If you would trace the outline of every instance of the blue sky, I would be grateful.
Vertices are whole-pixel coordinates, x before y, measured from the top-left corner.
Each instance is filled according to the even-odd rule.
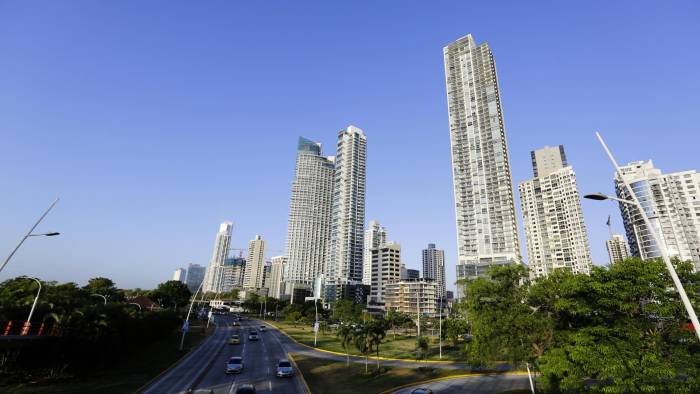
[[[593,134],[600,129],[620,162],[651,158],[664,172],[698,168],[700,88],[700,6],[691,2],[476,2],[454,1],[310,2],[188,2],[0,1],[0,225],[0,254],[3,258],[56,195],[63,198],[39,229],[61,231],[61,237],[29,239],[0,277],[0,281],[21,274],[82,283],[95,275],[111,277],[122,287],[150,287],[171,277],[173,269],[191,262],[207,264],[220,221],[234,220],[233,247],[244,247],[258,233],[269,242],[269,256],[282,253],[297,139],[300,135],[323,142],[325,154],[334,154],[335,133],[351,123],[365,130],[368,140],[367,220],[376,219],[388,228],[390,239],[401,243],[407,267],[419,267],[421,249],[431,241],[446,250],[448,280],[453,281],[456,250],[448,126],[441,47],[468,33],[492,46],[497,63],[515,184],[531,176],[530,149],[563,143],[582,192],[612,191],[612,170]],[[619,211],[612,203],[582,202],[595,263],[608,262],[604,246],[607,215],[612,214],[615,229],[622,232]]]

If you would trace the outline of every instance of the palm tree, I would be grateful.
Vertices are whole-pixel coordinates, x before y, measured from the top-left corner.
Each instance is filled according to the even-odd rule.
[[[375,320],[369,324],[368,329],[368,344],[370,348],[374,348],[376,351],[377,373],[380,369],[379,358],[379,348],[382,341],[385,338],[388,326],[387,322],[383,320]]]
[[[349,368],[349,346],[354,340],[354,333],[355,329],[351,325],[347,324],[341,324],[337,331],[337,335],[341,340],[342,345],[346,351],[346,363]]]
[[[355,329],[353,336],[355,346],[365,357],[365,373],[368,374],[368,354],[371,349],[369,345],[369,331],[368,329],[371,325],[364,323],[358,325]]]

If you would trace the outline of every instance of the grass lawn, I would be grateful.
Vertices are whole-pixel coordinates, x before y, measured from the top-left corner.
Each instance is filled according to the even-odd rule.
[[[395,341],[393,333],[389,331],[386,337],[380,346],[380,356],[383,357],[405,359],[415,359],[415,345],[416,339],[414,335],[410,335],[406,336],[397,334]],[[297,341],[313,347],[314,334],[311,327],[303,324],[294,325],[287,322],[271,322]],[[346,353],[334,331],[330,330],[326,332],[319,332],[317,342],[317,347],[327,350],[343,353]],[[464,361],[464,356],[461,355],[458,349],[453,347],[449,341],[443,341],[442,361]],[[437,338],[431,338],[429,360],[439,360],[439,351]],[[360,355],[358,351],[351,345],[349,350],[351,355]]]
[[[73,379],[55,380],[0,388],[2,392],[9,394],[32,393],[40,394],[49,393],[86,393],[99,392],[100,394],[125,393],[133,392],[166,369],[184,355],[185,351],[180,352],[178,348],[181,334],[179,330],[174,332],[148,347],[134,357],[116,364],[113,369],[106,371],[102,374]],[[186,337],[184,349],[189,349],[198,344],[207,336],[200,327],[192,326]],[[210,328],[209,333],[214,329]]]
[[[365,366],[361,363],[351,363],[349,368],[345,363],[293,354],[292,355],[305,379],[312,393],[317,394],[331,393],[335,394],[368,393],[378,393],[402,385],[447,376],[464,373],[463,371],[446,369],[435,369],[428,366],[424,368],[390,367],[381,366],[382,374],[376,375],[376,362],[370,361],[369,367],[370,375],[364,374]]]

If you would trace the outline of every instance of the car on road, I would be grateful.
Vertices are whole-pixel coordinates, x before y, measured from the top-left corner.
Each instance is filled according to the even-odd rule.
[[[241,386],[236,390],[236,394],[254,394],[256,393],[255,388],[252,384],[245,384]]]
[[[411,391],[411,394],[433,394],[433,392],[431,389],[427,388],[418,388]]]
[[[240,339],[239,335],[235,334],[229,338],[228,343],[229,345],[233,345],[240,344]]]
[[[226,366],[226,374],[235,373],[241,373],[243,370],[244,366],[243,361],[241,357],[231,357],[227,363]]]
[[[253,330],[252,332],[251,330],[248,337],[249,341],[258,341],[259,339],[259,337],[257,331]]]
[[[279,377],[292,377],[294,374],[294,370],[289,360],[284,359],[280,359],[277,366],[276,372],[276,376]]]
[[[231,324],[231,328],[232,327],[240,326],[240,323],[239,322],[234,320]]]
[[[262,325],[260,325],[259,329],[262,333],[263,332],[266,330],[266,326]]]

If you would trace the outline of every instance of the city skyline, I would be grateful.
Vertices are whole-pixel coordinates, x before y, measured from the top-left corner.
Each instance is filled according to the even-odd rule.
[[[527,152],[545,144],[566,144],[571,161],[579,164],[577,174],[581,193],[600,191],[613,195],[612,172],[592,134],[599,128],[622,163],[651,159],[667,173],[699,168],[687,140],[698,132],[692,108],[697,108],[698,56],[687,51],[699,28],[692,23],[653,24],[659,14],[672,21],[689,17],[691,4],[671,11],[636,7],[631,17],[648,23],[621,30],[582,7],[579,23],[565,18],[548,27],[533,27],[517,21],[521,9],[502,11],[504,20],[492,26],[480,21],[465,21],[433,9],[430,16],[452,22],[419,26],[414,34],[379,27],[389,11],[381,8],[367,20],[368,31],[400,45],[411,43],[415,64],[394,68],[398,50],[321,26],[346,46],[342,58],[370,56],[369,62],[344,70],[344,77],[317,72],[339,64],[333,55],[317,68],[306,62],[294,69],[300,82],[284,82],[270,105],[283,111],[284,122],[254,126],[267,103],[257,92],[232,76],[220,82],[230,92],[203,90],[212,80],[186,72],[189,66],[214,66],[213,57],[201,64],[177,56],[149,66],[148,45],[130,48],[115,40],[116,25],[95,26],[95,9],[62,16],[76,23],[70,28],[40,23],[49,15],[26,7],[28,22],[8,21],[4,28],[36,31],[33,45],[19,34],[2,36],[0,46],[8,56],[0,82],[6,94],[0,108],[9,154],[0,159],[7,172],[2,179],[10,191],[2,197],[4,223],[0,231],[0,250],[7,251],[56,194],[63,198],[41,227],[63,233],[53,239],[29,241],[3,273],[0,280],[22,274],[84,283],[91,276],[109,276],[125,287],[153,287],[165,274],[190,261],[207,266],[213,225],[229,218],[238,223],[232,246],[241,247],[255,234],[262,233],[273,251],[283,249],[295,142],[298,135],[308,135],[330,148],[335,143],[332,131],[345,124],[360,124],[371,138],[367,179],[367,218],[378,218],[402,245],[402,256],[408,268],[420,267],[420,250],[430,241],[445,249],[448,289],[453,288],[456,253],[444,92],[440,48],[468,33],[489,44],[498,62],[514,185],[530,177]],[[620,217],[616,205],[582,203],[595,264],[607,263],[605,218],[610,214]],[[130,81],[109,65],[108,53],[95,48],[89,34],[74,34],[90,28],[143,69],[147,78]],[[174,47],[202,53],[216,53],[227,66],[233,61],[224,54],[249,49],[253,39],[226,48],[216,39],[210,52],[185,40]],[[206,100],[208,108],[192,106],[172,88],[154,94],[185,69],[180,89],[197,101],[211,94],[221,103]],[[139,21],[126,37],[145,35],[165,45],[174,41],[159,24],[150,34]],[[326,104],[333,81],[356,88],[333,104]],[[258,190],[240,187],[252,165],[264,155],[267,161],[253,179]],[[670,49],[676,54],[671,65],[646,56],[648,47]],[[650,76],[669,69],[675,69],[670,81],[649,91]],[[412,5],[398,14],[399,20],[418,22],[422,7]],[[210,34],[238,30],[222,19],[212,18]],[[609,41],[592,40],[587,27],[594,18]],[[86,86],[86,94],[76,95],[65,82],[76,78]],[[36,74],[36,82],[18,78],[28,68],[37,71],[47,68],[53,72]],[[545,43],[524,50],[517,41],[524,35]],[[103,78],[97,78],[85,59],[93,52]],[[282,63],[295,65],[302,60],[285,48]],[[307,55],[320,48],[299,42],[294,50]],[[212,140],[232,150],[224,154],[212,154]],[[616,4],[609,9],[611,16],[628,13],[628,7]],[[312,89],[302,100],[289,100],[302,87]],[[514,23],[520,34],[498,31],[506,23]],[[13,165],[22,156],[37,158],[27,166]],[[123,23],[126,16],[108,5],[105,9]],[[75,52],[69,57],[60,54],[69,41]],[[672,107],[674,119],[658,122]],[[415,194],[416,178],[428,182]],[[244,61],[246,73],[255,76],[254,67]],[[386,57],[375,54],[378,47],[389,52]],[[624,233],[619,219],[613,232]],[[211,75],[222,75],[223,70],[213,67]],[[260,32],[246,23],[240,28]],[[130,88],[144,97],[133,98]],[[673,97],[689,97],[679,104]],[[145,92],[136,88],[150,82]],[[165,101],[173,104],[159,112]],[[286,110],[285,102],[296,103]]]

